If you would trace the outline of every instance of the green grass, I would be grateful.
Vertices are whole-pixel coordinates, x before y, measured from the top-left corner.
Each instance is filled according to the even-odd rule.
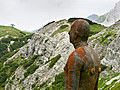
[[[13,28],[13,31],[11,27],[12,26],[1,26],[0,24],[0,37],[2,37],[8,35],[12,37],[22,37],[26,35],[30,35],[32,33],[21,31],[19,29]]]
[[[19,66],[20,65],[20,61],[19,63],[17,62],[21,60],[21,58],[19,57],[14,60],[12,60],[8,61],[5,65],[4,64],[0,70],[0,86],[5,84],[6,81]]]
[[[0,58],[0,70],[3,66],[3,63],[9,58],[17,52],[18,50],[14,51],[8,53],[4,55]]]
[[[92,24],[94,25],[90,25],[90,36],[94,35],[105,29],[106,27],[99,24]]]
[[[41,85],[34,88],[34,90],[40,90],[44,88],[44,90],[65,90],[65,72],[63,72],[55,76],[55,81],[52,83],[53,84],[48,87],[46,86],[48,85],[47,81],[42,83]],[[119,90],[120,85],[120,81],[119,83],[116,83],[118,80],[113,80],[111,84],[109,85],[104,84],[109,81],[109,80],[119,75],[120,73],[115,73],[117,74],[114,73],[112,77],[112,78],[108,77],[102,77],[100,81],[99,79],[98,86],[99,89],[98,90],[103,87],[103,89],[101,90],[108,90],[115,84],[115,86],[110,90]]]
[[[24,56],[20,56],[14,60],[10,60],[9,62],[4,65],[1,66],[0,71],[0,86],[3,87],[4,87],[4,84],[6,84],[6,80],[9,79],[9,78],[19,66],[24,65],[26,65],[26,69],[29,65],[29,69],[28,67],[26,74],[25,72],[25,77],[26,77],[30,74],[34,73],[34,71],[40,66],[36,65],[33,64],[33,63],[38,56],[39,55],[35,55],[31,56],[30,62],[28,59],[27,62],[24,60]],[[16,77],[12,78],[13,79]],[[32,63],[33,65],[31,65]],[[13,53],[14,55],[14,52]],[[28,63],[29,62],[31,63]]]
[[[86,20],[90,25],[98,24],[96,23],[84,18],[69,18],[68,20],[68,24],[69,22],[70,24],[74,22],[75,20],[80,19]]]
[[[71,23],[78,19],[82,19],[87,20],[90,25],[90,36],[94,35],[103,30],[106,28],[108,28],[104,26],[91,21],[87,19],[81,18],[70,18],[69,20],[68,18],[68,23],[73,24]],[[52,37],[57,34],[60,33],[65,32],[69,32],[70,28],[68,25],[61,25],[59,29],[58,27],[58,31],[57,29],[56,31],[52,33],[51,37]]]
[[[101,71],[103,71],[108,67],[106,66],[102,64],[100,65]]]
[[[27,70],[28,71],[24,73],[25,79],[29,74],[33,74],[35,71],[39,66],[34,64],[30,66]]]
[[[38,85],[33,89],[36,90],[65,90],[65,79],[64,81],[65,74],[64,73],[66,72],[63,72],[55,76],[55,81],[52,83],[53,84],[48,87],[49,80],[46,80],[48,81],[41,83],[43,84]]]
[[[29,35],[27,36],[14,38],[12,37],[5,38],[0,41],[0,66],[1,68],[1,64],[4,62],[2,61],[6,61],[6,59],[12,56],[11,53],[16,50],[17,50],[27,43],[27,40],[31,38],[32,36],[33,35]],[[9,50],[10,48],[10,52],[9,53],[7,48],[10,42],[10,41],[14,41],[14,42],[11,46],[10,44]],[[23,43],[23,41],[24,41],[24,42]],[[10,55],[10,56],[9,57],[9,55]]]
[[[110,80],[109,76],[108,78],[100,78],[102,79],[98,81],[98,88],[101,88],[106,85],[105,83]]]
[[[103,89],[104,90],[110,90],[110,88],[114,85],[117,80],[113,80],[115,81],[112,81],[110,85],[105,85]]]
[[[24,69],[25,69],[34,63],[35,59],[38,59],[36,58],[40,55],[32,55],[31,58],[27,59],[29,60],[24,61],[23,65]]]
[[[55,76],[55,80],[52,84],[52,85],[46,88],[45,90],[65,90],[65,80],[64,79],[65,75],[63,71],[61,74],[60,72],[60,74]]]
[[[118,83],[116,83],[114,87],[111,88],[111,90],[120,90],[120,82]]]
[[[113,73],[111,74],[110,75],[106,77],[102,77],[99,81],[98,83],[98,87],[99,89],[102,88],[102,90],[108,90],[120,79],[116,79],[111,82],[112,83],[108,85],[104,84],[113,78],[116,77],[120,75],[120,73]],[[117,83],[114,87],[116,88],[117,86],[116,87]],[[114,90],[116,90],[115,88]],[[110,77],[111,77],[111,78],[110,79]]]
[[[59,33],[66,32],[64,31],[69,32],[69,26],[67,25],[63,25],[61,26],[60,27],[60,28],[54,32],[52,33],[51,37],[52,37],[57,34]]]
[[[100,36],[99,40],[101,44],[106,45],[110,44],[111,41],[108,39],[111,35],[112,36],[116,37],[116,32],[118,31],[114,31],[111,29],[107,31],[102,35]]]
[[[61,57],[60,53],[59,55],[55,56],[57,57],[52,58],[50,64],[49,63],[49,68],[52,68],[55,64]]]

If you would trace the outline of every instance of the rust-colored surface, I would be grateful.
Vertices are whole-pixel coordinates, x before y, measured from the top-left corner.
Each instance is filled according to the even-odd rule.
[[[65,66],[65,89],[68,90],[97,90],[98,80],[99,74],[101,70],[100,67],[100,61],[97,54],[94,49],[93,49],[87,45],[86,40],[87,42],[87,39],[83,39],[81,38],[85,38],[83,37],[88,38],[89,34],[89,24],[84,20],[77,20],[72,24],[71,29],[69,33],[70,37],[70,41],[74,46],[77,49],[71,53],[69,57]]]
[[[69,32],[70,38],[70,42],[75,45],[81,41],[82,40],[83,41],[87,41],[90,31],[90,27],[88,22],[84,20],[80,19],[79,19],[75,21],[74,21],[71,26],[71,28]]]

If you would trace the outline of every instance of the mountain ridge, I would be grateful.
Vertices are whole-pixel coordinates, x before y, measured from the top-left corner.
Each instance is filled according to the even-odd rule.
[[[14,64],[16,68],[12,73],[7,79],[6,81],[2,83],[1,87],[5,88],[7,90],[12,90],[16,89],[21,90],[46,90],[44,89],[52,90],[57,89],[57,90],[61,89],[64,90],[64,67],[68,57],[70,54],[74,49],[73,45],[69,42],[69,37],[68,32],[70,28],[71,24],[74,20],[78,19],[80,18],[71,18],[67,20],[63,20],[55,22],[50,23],[39,29],[32,37],[27,44],[20,48],[20,50],[11,57],[7,59],[4,63],[4,65],[1,70],[6,70],[6,68]],[[113,78],[120,75],[119,74],[115,73],[120,70],[116,67],[119,67],[119,54],[117,57],[112,56],[112,57],[117,58],[118,56],[118,58],[115,62],[117,61],[117,65],[112,63],[113,62],[114,63],[114,59],[112,60],[111,58],[111,61],[110,66],[102,61],[109,60],[108,58],[111,57],[105,52],[109,52],[107,47],[111,48],[113,50],[111,51],[116,52],[116,53],[120,51],[114,51],[113,46],[110,46],[114,41],[118,48],[119,47],[117,42],[115,41],[117,40],[119,41],[120,39],[118,38],[120,34],[118,32],[120,29],[119,22],[112,26],[107,28],[103,26],[88,20],[90,24],[91,30],[91,34],[88,42],[90,46],[92,46],[98,53],[102,62],[102,67],[101,65],[102,71],[100,78],[99,89],[104,88],[112,88],[109,85],[113,85],[112,84],[108,84],[107,81],[111,80],[109,79],[104,78],[104,74],[107,78],[107,73],[112,78]],[[107,85],[102,83],[107,83],[109,86],[105,86]],[[111,44],[110,40],[111,41],[113,42]],[[115,69],[116,72],[113,72]],[[108,73],[111,72],[112,74]],[[117,81],[119,80],[118,78]]]

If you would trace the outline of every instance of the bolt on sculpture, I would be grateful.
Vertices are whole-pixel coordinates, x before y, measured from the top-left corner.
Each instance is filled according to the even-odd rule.
[[[77,50],[75,50],[71,53],[68,59],[64,69],[65,69],[65,89],[68,90],[97,90],[98,86],[98,80],[99,74],[101,71],[100,65],[100,61],[98,57],[98,55],[95,51],[94,49],[89,46],[88,47],[87,41],[90,31],[90,26],[88,22],[84,20],[80,19],[79,19],[75,21],[74,21],[71,26],[71,28],[69,32],[70,42],[75,46],[73,47]]]

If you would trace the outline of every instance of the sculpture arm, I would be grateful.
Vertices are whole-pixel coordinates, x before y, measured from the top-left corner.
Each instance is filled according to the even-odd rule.
[[[67,72],[68,78],[68,87],[67,85],[68,89],[66,90],[78,90],[79,88],[80,74],[80,73],[82,66],[82,62],[80,61],[83,61],[79,59],[81,58],[77,56],[72,56],[68,61],[68,74]]]
[[[99,74],[95,85],[95,86],[94,90],[98,90],[98,84]]]
[[[101,71],[101,69],[99,65],[98,71],[98,75],[96,83],[94,90],[98,90],[98,87],[99,75]]]
[[[68,67],[67,62],[64,68],[65,72],[65,90],[69,89],[68,88]]]

